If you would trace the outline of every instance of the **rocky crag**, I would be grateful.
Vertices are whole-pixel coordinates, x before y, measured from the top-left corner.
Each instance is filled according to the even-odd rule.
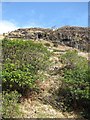
[[[73,27],[67,26],[62,27],[57,29],[52,29],[36,28],[28,28],[18,29],[14,31],[7,33],[4,34],[5,37],[10,38],[22,38],[27,39],[42,40],[42,39],[45,40],[53,42],[55,46],[56,45],[57,46],[58,44],[63,45],[65,45],[76,48],[83,51],[88,51],[90,38],[89,37],[90,32],[90,28],[84,27],[77,27],[71,26]]]

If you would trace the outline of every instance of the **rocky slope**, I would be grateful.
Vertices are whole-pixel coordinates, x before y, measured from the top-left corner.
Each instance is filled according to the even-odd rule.
[[[51,57],[50,56],[51,63],[53,63],[49,69],[50,70],[50,74],[47,72],[43,73],[46,75],[46,79],[39,84],[39,86],[41,90],[39,94],[33,93],[30,95],[29,95],[27,99],[22,98],[21,101],[20,107],[21,111],[25,114],[21,117],[26,118],[62,118],[71,119],[69,118],[75,119],[79,119],[79,118],[83,120],[82,116],[79,115],[79,112],[63,112],[63,104],[62,100],[57,94],[62,84],[62,82],[60,76],[57,74],[59,69],[63,67],[63,63],[62,65],[59,59],[60,59],[59,57],[67,51],[65,50],[73,50],[73,47],[74,47],[77,48],[75,45],[76,45],[76,43],[82,47],[80,41],[85,42],[84,44],[86,45],[86,41],[89,42],[88,31],[88,29],[86,28],[80,28],[82,32],[80,32],[79,28],[75,27],[71,29],[71,27],[65,27],[58,29],[54,30],[48,29],[35,28],[25,29],[19,29],[15,31],[13,31],[4,35],[8,38],[19,38],[30,39],[37,40],[33,42],[40,42],[45,45],[47,46],[48,50],[53,51],[53,53]],[[88,59],[88,53],[84,53],[78,50],[78,54]],[[54,42],[52,43],[57,44],[59,45],[57,47],[53,46],[54,45],[50,42]],[[72,34],[79,35],[79,37],[76,37]],[[80,36],[81,34],[83,36]],[[76,42],[75,43],[75,44],[72,43]],[[68,47],[71,46],[72,46],[72,47]],[[80,47],[79,49],[81,50]],[[80,40],[79,38],[80,37]]]
[[[88,51],[88,45],[90,40],[89,36],[90,30],[90,28],[84,27],[75,27],[65,26],[54,30],[52,29],[36,28],[28,28],[18,29],[9,33],[5,33],[4,36],[8,38],[17,38],[32,39],[37,40],[44,39],[42,40],[52,41],[55,45],[62,44],[60,45],[65,45],[76,48],[80,50]]]

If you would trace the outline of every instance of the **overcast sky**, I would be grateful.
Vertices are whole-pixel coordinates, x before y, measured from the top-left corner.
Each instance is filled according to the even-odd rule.
[[[41,2],[22,2],[3,2],[2,5],[2,23],[0,20],[0,28],[2,28],[2,32],[1,30],[0,33],[1,33],[13,30],[18,28],[25,27],[48,27],[50,28],[54,26],[57,27],[66,26],[64,25],[77,26],[88,26],[88,3],[86,2]]]

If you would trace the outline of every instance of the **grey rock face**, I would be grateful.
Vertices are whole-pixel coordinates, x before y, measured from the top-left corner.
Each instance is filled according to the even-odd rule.
[[[41,39],[53,42],[55,45],[55,43],[63,45],[65,45],[76,48],[81,50],[88,51],[88,47],[90,42],[90,38],[89,36],[90,32],[90,28],[84,27],[76,27],[64,26],[66,27],[62,27],[54,30],[52,29],[36,28],[28,28],[20,29],[13,31],[9,33],[3,34],[6,36],[4,37],[11,38],[19,38],[30,39],[39,40]]]

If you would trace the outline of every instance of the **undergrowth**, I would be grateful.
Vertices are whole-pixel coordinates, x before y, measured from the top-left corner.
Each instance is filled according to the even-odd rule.
[[[89,78],[90,80],[89,73],[88,61],[87,59],[80,56],[78,56],[78,52],[74,50],[75,51],[71,51],[69,50],[64,54],[62,55],[61,59],[62,63],[66,66],[65,67],[63,70],[63,78],[62,82],[63,82],[61,90],[60,89],[59,94],[62,94],[64,97],[65,106],[67,106],[67,110],[68,109],[72,107],[74,110],[78,110],[79,109],[83,115],[84,116],[87,118],[90,118],[89,111],[90,102],[89,83]]]
[[[41,75],[37,72],[44,71],[48,68],[49,64],[49,57],[51,53],[48,51],[46,47],[45,47],[40,43],[34,43],[34,42],[30,40],[24,41],[26,40],[21,40],[17,39],[15,40],[3,39],[2,42],[2,52],[3,56],[2,69],[2,81],[3,91],[2,95],[3,99],[3,109],[2,113],[3,118],[7,118],[18,117],[20,111],[19,110],[19,103],[18,103],[20,96],[20,94],[23,95],[27,94],[28,90],[29,92],[34,89],[38,90],[37,89],[38,85],[36,84],[37,82],[35,81],[39,80],[39,81],[43,80],[44,76],[43,74]]]

